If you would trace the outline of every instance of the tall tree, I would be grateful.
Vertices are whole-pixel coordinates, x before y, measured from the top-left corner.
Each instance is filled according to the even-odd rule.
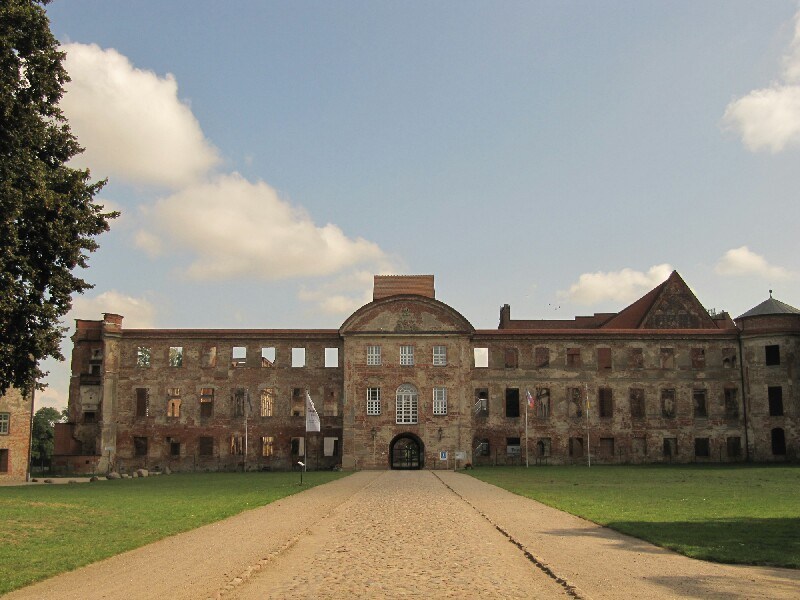
[[[63,360],[59,346],[65,330],[59,322],[71,307],[71,294],[93,287],[72,273],[78,267],[86,268],[88,253],[98,248],[94,237],[109,229],[108,221],[117,213],[106,213],[92,200],[106,181],[90,182],[90,171],[70,168],[65,163],[82,151],[59,107],[64,84],[70,80],[62,64],[64,55],[50,29],[44,6],[49,0],[0,0],[0,395],[11,385],[28,393],[43,374],[38,362],[48,356]]]
[[[49,463],[53,453],[54,447],[54,423],[65,421],[67,417],[66,413],[66,409],[60,412],[56,409],[51,407],[41,407],[34,415],[32,426],[32,440],[31,453],[32,461],[37,462],[40,464]]]

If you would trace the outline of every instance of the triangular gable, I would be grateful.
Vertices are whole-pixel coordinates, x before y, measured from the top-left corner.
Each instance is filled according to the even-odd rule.
[[[667,280],[622,311],[615,317],[601,327],[605,329],[719,329],[717,325],[678,273],[674,270]]]

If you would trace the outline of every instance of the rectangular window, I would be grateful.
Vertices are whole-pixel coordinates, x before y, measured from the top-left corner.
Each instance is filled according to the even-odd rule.
[[[708,417],[706,389],[694,389],[693,392],[694,418],[704,418]]]
[[[506,388],[505,396],[506,398],[506,417],[515,418],[520,417],[519,392],[519,388]]]
[[[202,436],[198,438],[198,454],[201,456],[213,456],[214,450],[214,438],[209,436]]]
[[[536,416],[541,419],[547,419],[550,415],[550,388],[536,388],[536,397],[535,402]]]
[[[536,443],[536,456],[541,457],[549,457],[551,454],[551,438],[539,438]]]
[[[705,348],[691,348],[691,360],[693,369],[702,369],[706,367]]]
[[[446,346],[433,346],[433,366],[447,366],[447,350]]]
[[[172,438],[166,438],[169,445],[169,452],[170,456],[176,457],[180,457],[180,450],[181,446],[180,441]]]
[[[232,417],[243,417],[245,414],[247,398],[247,394],[245,388],[237,388],[232,391],[232,396],[231,400],[232,404]]]
[[[334,457],[339,455],[339,437],[323,437],[323,455],[326,457]]]
[[[534,366],[537,368],[544,368],[549,367],[550,359],[550,349],[547,347],[536,347],[534,350]]]
[[[325,362],[325,368],[335,368],[339,366],[338,353],[338,348],[325,348],[324,352]]]
[[[640,388],[630,388],[629,393],[631,419],[641,419],[645,418],[645,400],[644,389]]]
[[[0,413],[0,435],[8,435],[10,430],[10,413]]]
[[[519,437],[507,437],[506,442],[507,456],[520,456],[521,452],[521,446]]]
[[[291,366],[295,368],[300,368],[306,366],[306,348],[291,348]]]
[[[488,348],[474,348],[474,366],[477,368],[488,368],[489,353]]]
[[[739,416],[738,389],[736,388],[724,388],[724,401],[725,415],[726,419],[737,419]]]
[[[735,348],[722,348],[722,364],[723,368],[736,368],[737,364],[737,356]]]
[[[305,450],[304,446],[305,440],[301,437],[292,437],[291,440],[291,454],[295,457],[300,457],[305,456]]]
[[[741,456],[742,449],[741,444],[741,438],[738,436],[733,436],[726,439],[727,456],[731,458],[737,458]]]
[[[274,367],[276,358],[276,347],[262,347],[261,352],[261,368],[269,368]]]
[[[244,455],[244,437],[239,435],[232,435],[230,438],[230,444],[229,451],[230,455]]]
[[[306,405],[305,392],[304,388],[293,388],[291,402],[291,410],[290,414],[293,416],[305,416],[305,409]]]
[[[168,398],[167,403],[167,417],[174,418],[179,418],[181,410],[181,388],[168,388],[167,393]]]
[[[582,458],[584,455],[584,439],[580,437],[570,437],[569,440],[569,456],[573,458]]]
[[[377,366],[382,364],[381,357],[381,346],[377,345],[368,345],[367,348],[367,365],[372,366]]]
[[[584,416],[583,409],[584,389],[579,387],[572,387],[567,389],[568,393],[569,406],[568,408],[570,418],[581,418]]]
[[[600,442],[599,449],[599,453],[600,457],[608,459],[612,459],[615,453],[614,442],[614,438],[603,438],[601,437],[599,441]]]
[[[566,366],[569,368],[577,368],[581,367],[582,363],[581,356],[581,348],[567,348],[566,355]]]
[[[474,449],[473,454],[477,456],[489,456],[490,452],[489,439],[474,439],[473,444]]]
[[[663,456],[670,459],[678,456],[677,438],[663,438]]]
[[[141,418],[149,416],[149,390],[146,388],[136,388],[136,408],[135,413],[136,417]]]
[[[643,348],[629,348],[628,353],[628,368],[633,369],[640,369],[644,368],[644,363]]]
[[[433,387],[433,415],[447,415],[447,389],[444,387]]]
[[[515,348],[506,348],[504,353],[505,357],[504,364],[505,368],[518,368],[519,364],[518,355],[518,350]]]
[[[7,473],[9,470],[9,449],[0,449],[0,473]]]
[[[611,348],[600,347],[602,348],[597,348],[597,362],[599,371],[610,371],[612,368],[612,352]]]
[[[398,392],[396,399],[396,424],[416,424],[418,421],[418,399],[416,393],[407,392]]]
[[[675,367],[674,348],[660,348],[660,365],[661,369],[674,369]]]
[[[783,416],[784,410],[782,398],[782,386],[769,386],[768,389],[769,416]]]
[[[274,452],[274,436],[261,436],[261,453],[262,457],[269,457],[273,456]]]
[[[183,367],[183,347],[169,347],[168,363],[170,367]]]
[[[202,363],[202,367],[207,368],[215,368],[217,365],[217,346],[211,346],[203,349]]]
[[[209,418],[213,416],[214,398],[214,388],[201,388],[200,393],[200,414],[201,418]]]
[[[695,438],[695,457],[702,457],[706,458],[710,456],[710,442],[709,438]]]
[[[381,387],[369,387],[367,390],[367,415],[376,416],[381,414]]]
[[[142,368],[146,368],[151,366],[151,347],[138,347],[137,350],[136,366]]]
[[[260,417],[272,417],[273,415],[275,394],[274,388],[265,388],[260,391]]]
[[[598,389],[598,397],[599,417],[604,418],[609,418],[613,417],[613,403],[612,388],[602,387]]]
[[[487,388],[480,388],[475,390],[475,394],[474,411],[476,416],[481,417],[487,417],[489,412],[488,405],[488,401],[489,397]]]
[[[323,406],[323,416],[332,417],[338,416],[339,412],[339,407],[337,389],[332,387],[324,387]]]
[[[247,352],[247,348],[243,346],[233,346],[232,349],[232,353],[231,368],[241,368],[246,366]]]
[[[661,402],[662,416],[666,418],[674,418],[676,414],[675,397],[675,389],[661,389]]]
[[[134,456],[148,456],[148,437],[133,437],[134,449]]]
[[[414,365],[414,346],[404,345],[400,347],[400,364],[403,366],[410,366]]]
[[[766,345],[765,348],[765,364],[768,366],[780,365],[780,345]]]

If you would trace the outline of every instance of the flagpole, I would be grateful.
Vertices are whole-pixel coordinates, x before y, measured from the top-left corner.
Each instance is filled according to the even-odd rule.
[[[530,395],[529,390],[526,389],[525,410],[525,442],[526,450],[526,468],[529,468],[529,450],[528,427],[528,409],[530,401],[529,402]]]
[[[588,386],[585,382],[584,386],[585,390],[585,402],[586,424],[587,453],[588,467],[591,467],[591,451],[590,447],[589,412],[590,404],[589,406]]]

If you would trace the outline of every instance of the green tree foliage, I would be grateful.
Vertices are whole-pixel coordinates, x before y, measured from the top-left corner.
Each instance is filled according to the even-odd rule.
[[[105,182],[91,182],[89,171],[70,168],[65,163],[82,151],[59,107],[64,85],[70,79],[62,65],[64,55],[49,28],[49,22],[43,7],[47,0],[0,0],[0,395],[12,385],[27,393],[44,374],[38,362],[48,356],[63,360],[59,347],[64,330],[59,321],[71,308],[71,294],[93,287],[72,273],[76,267],[86,268],[88,253],[98,248],[94,237],[109,229],[108,221],[117,213],[103,213],[102,206],[93,203],[93,198]]]
[[[31,456],[34,463],[43,461],[48,462],[52,456],[54,448],[54,423],[66,420],[66,409],[61,412],[54,408],[50,407],[41,407],[34,415],[32,427],[32,443]]]

